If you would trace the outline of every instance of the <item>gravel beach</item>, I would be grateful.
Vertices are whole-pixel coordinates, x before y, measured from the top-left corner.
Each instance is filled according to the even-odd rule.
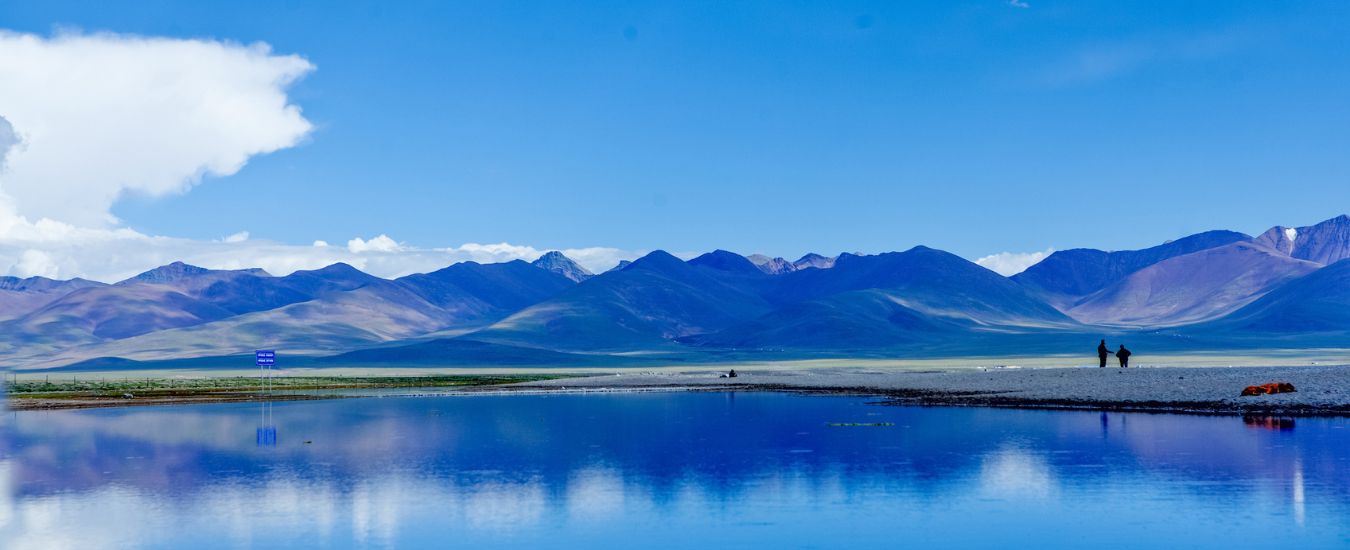
[[[498,390],[590,391],[673,390],[765,390],[876,394],[908,404],[1118,410],[1223,414],[1257,414],[1291,416],[1350,415],[1350,365],[1291,367],[1044,368],[1040,369],[1012,368],[967,369],[927,372],[852,369],[818,369],[791,371],[740,371],[737,378],[724,378],[714,373],[625,373],[524,383],[494,388]],[[1243,387],[1272,382],[1291,382],[1298,391],[1292,393],[1241,397]]]

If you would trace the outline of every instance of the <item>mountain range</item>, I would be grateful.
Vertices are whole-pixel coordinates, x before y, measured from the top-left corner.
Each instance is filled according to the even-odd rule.
[[[1222,348],[1229,345],[1326,346],[1350,334],[1350,217],[1342,216],[1310,226],[1272,229],[1255,237],[1232,231],[1207,231],[1141,250],[1119,251],[1080,249],[1057,251],[1014,277],[1004,277],[953,254],[925,247],[879,254],[807,255],[795,260],[717,250],[686,260],[660,250],[595,275],[559,252],[548,252],[533,262],[457,263],[441,270],[389,280],[370,275],[344,263],[278,277],[258,269],[211,270],[175,262],[112,284],[81,280],[0,277],[0,362],[19,369],[73,368],[169,361],[249,365],[244,356],[259,348],[274,348],[294,361],[323,365],[443,364],[448,365],[606,365],[764,357],[832,357],[906,354],[997,355],[1002,348],[1052,350],[1106,333],[1176,348]]]

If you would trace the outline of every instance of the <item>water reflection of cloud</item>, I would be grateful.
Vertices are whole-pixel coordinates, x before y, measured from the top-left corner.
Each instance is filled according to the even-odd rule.
[[[1296,524],[1300,527],[1304,526],[1306,519],[1306,512],[1305,493],[1303,469],[1301,460],[1296,459],[1294,463],[1294,469],[1292,483],[1292,506]]]
[[[600,521],[613,519],[623,515],[626,498],[624,482],[621,472],[604,467],[588,467],[572,473],[567,483],[566,506],[569,518],[587,521]]]
[[[110,436],[134,439],[152,439],[159,445],[179,445],[188,444],[209,448],[229,448],[244,435],[251,439],[258,418],[245,415],[184,411],[174,415],[174,421],[170,423],[162,422],[163,413],[151,407],[119,410],[81,410],[47,411],[35,414],[21,414],[10,428],[19,433],[58,433]],[[153,432],[147,431],[150,426],[154,427]]]
[[[14,514],[15,500],[11,478],[11,461],[7,460],[0,460],[0,533],[3,533],[12,520]]]
[[[358,485],[349,494],[351,514],[351,527],[353,539],[361,546],[371,545],[381,547],[390,547],[395,539],[401,518],[405,515],[404,506],[414,504],[407,500],[403,480],[396,478],[377,478]]]
[[[1042,457],[1018,448],[1006,448],[985,456],[978,476],[980,489],[986,495],[1000,497],[1029,497],[1046,498],[1055,493],[1058,487],[1050,466]]]
[[[294,479],[275,479],[261,485],[221,484],[205,488],[205,497],[166,508],[166,503],[149,494],[112,486],[92,492],[57,494],[0,504],[13,518],[0,526],[0,540],[6,541],[6,548],[107,549],[149,546],[182,539],[185,533],[208,541],[230,541],[236,547],[274,546],[287,541],[301,541],[307,545],[331,543],[339,516],[351,517],[351,538],[362,545],[389,546],[394,542],[407,507],[416,502],[431,502],[441,488],[421,488],[417,499],[408,499],[408,489],[400,479],[381,479],[344,493],[334,486],[307,483]]]
[[[471,488],[466,491],[462,488],[457,492],[458,512],[464,519],[467,526],[480,530],[505,531],[530,527],[539,522],[544,515],[548,503],[544,487],[537,482],[524,483],[488,483]]]
[[[13,518],[8,525],[0,528],[0,540],[6,541],[7,547],[57,550],[72,549],[84,550],[117,549],[153,543],[161,538],[155,533],[165,533],[174,526],[168,525],[163,514],[146,513],[155,510],[157,503],[117,488],[106,488],[94,493],[74,496],[55,496],[20,501],[12,508]]]

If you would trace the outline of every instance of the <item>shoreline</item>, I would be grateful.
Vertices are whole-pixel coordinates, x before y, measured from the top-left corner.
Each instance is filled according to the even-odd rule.
[[[830,368],[795,371],[745,371],[736,378],[721,378],[717,373],[624,372],[499,384],[442,386],[406,384],[409,393],[419,389],[435,390],[424,395],[444,396],[691,391],[771,391],[829,395],[873,396],[898,405],[984,407],[1053,410],[1086,410],[1247,416],[1350,416],[1350,365],[1304,367],[1226,367],[983,369],[936,371],[889,371],[870,369]],[[129,406],[330,399],[363,397],[359,392],[322,394],[201,391],[180,391],[175,393],[132,397],[58,396],[9,397],[10,411],[74,409]],[[1246,397],[1238,396],[1243,386],[1290,380],[1299,390],[1293,393]],[[349,386],[353,390],[389,387],[372,385],[367,387]],[[388,396],[411,396],[415,394],[392,393]]]
[[[345,398],[349,397],[338,394],[330,395],[281,394],[268,395],[253,393],[203,393],[188,395],[135,397],[131,398],[82,396],[62,397],[10,397],[6,399],[7,411],[45,411],[143,406],[183,405],[250,402],[295,401]]]
[[[1350,417],[1350,405],[1318,406],[1291,406],[1257,403],[1253,406],[1237,407],[1215,401],[1124,401],[1056,399],[1019,399],[981,393],[964,393],[930,391],[881,390],[869,387],[810,387],[783,385],[744,384],[720,386],[703,385],[697,386],[680,385],[637,387],[609,387],[542,389],[530,388],[459,392],[465,395],[567,395],[678,392],[780,392],[813,395],[840,395],[870,397],[886,400],[887,405],[935,407],[976,407],[1036,410],[1126,412],[1231,416],[1330,417]],[[454,394],[439,394],[450,398]]]
[[[1210,367],[1120,368],[970,369],[949,371],[891,372],[872,370],[820,370],[789,372],[745,372],[736,378],[723,378],[705,373],[689,374],[631,373],[515,384],[494,389],[545,389],[621,391],[625,389],[685,389],[699,391],[783,391],[822,394],[874,395],[897,404],[924,406],[957,406],[1057,410],[1086,410],[1224,415],[1309,416],[1350,416],[1350,365],[1302,367]],[[1293,383],[1299,391],[1293,393],[1240,397],[1243,387],[1277,381]]]

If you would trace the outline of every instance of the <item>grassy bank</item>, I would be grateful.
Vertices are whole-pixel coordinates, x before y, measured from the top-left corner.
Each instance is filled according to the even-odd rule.
[[[396,388],[435,388],[485,386],[556,379],[565,376],[553,374],[514,374],[508,375],[355,376],[312,376],[276,377],[266,380],[255,377],[163,378],[149,377],[96,378],[90,377],[8,381],[4,385],[11,407],[17,409],[42,408],[62,408],[186,402],[220,402],[253,400],[270,397],[268,390],[279,391],[333,389]]]

